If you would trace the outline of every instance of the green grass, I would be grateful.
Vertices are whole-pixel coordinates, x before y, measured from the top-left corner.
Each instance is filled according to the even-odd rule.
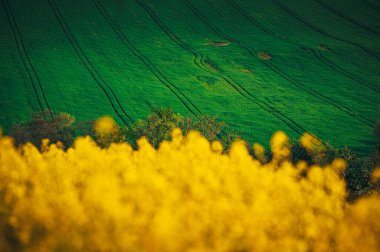
[[[368,153],[374,148],[373,127],[377,119],[380,99],[380,34],[379,9],[380,5],[373,1],[338,0],[331,3],[325,0],[296,1],[264,0],[249,1],[237,0],[142,1],[40,0],[29,2],[18,0],[2,0],[0,7],[0,123],[7,133],[13,123],[27,119],[31,112],[49,108],[56,112],[63,111],[68,112],[80,120],[93,119],[105,114],[111,115],[121,124],[144,118],[153,106],[169,106],[180,114],[198,116],[202,113],[215,115],[242,133],[247,140],[265,142],[275,130],[283,130],[293,138],[307,130],[338,147],[349,146],[362,153]],[[257,58],[259,52],[266,52],[273,56],[269,61]]]

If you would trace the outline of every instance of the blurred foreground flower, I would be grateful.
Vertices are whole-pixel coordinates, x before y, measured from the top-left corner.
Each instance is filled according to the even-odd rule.
[[[105,117],[102,117],[96,121],[94,126],[95,130],[96,133],[100,135],[111,134],[119,129],[118,125],[116,123],[113,118],[108,116],[103,116]]]
[[[138,141],[138,151],[126,143],[112,144],[105,148],[98,147],[90,137],[80,138],[67,151],[45,140],[42,153],[30,143],[17,150],[9,137],[0,138],[0,226],[2,230],[0,237],[0,251],[319,251],[380,251],[380,196],[374,193],[353,203],[346,202],[345,183],[340,174],[345,168],[345,160],[337,159],[326,167],[308,166],[307,162],[301,161],[294,165],[288,160],[290,153],[288,138],[283,132],[276,132],[271,141],[273,160],[264,164],[252,158],[244,141],[236,141],[228,154],[223,154],[221,144],[217,142],[209,143],[199,132],[191,132],[184,137],[178,128],[172,132],[172,141],[163,141],[158,149],[153,148],[145,137]],[[118,127],[111,118],[101,118],[96,125],[97,133],[107,135]],[[255,155],[265,156],[264,148],[256,144]],[[378,169],[374,174],[374,179],[379,177]]]

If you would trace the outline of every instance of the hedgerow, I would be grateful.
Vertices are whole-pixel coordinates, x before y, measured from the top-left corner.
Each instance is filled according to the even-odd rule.
[[[222,144],[223,152],[227,152],[235,140],[240,139],[239,134],[215,116],[202,115],[197,118],[184,117],[167,107],[157,107],[152,109],[147,118],[138,120],[129,127],[121,127],[110,117],[104,117],[99,120],[91,121],[78,121],[71,115],[67,113],[59,113],[55,115],[49,111],[34,113],[29,121],[14,125],[12,135],[17,146],[30,142],[39,147],[44,139],[48,139],[53,143],[57,143],[65,149],[71,147],[75,139],[79,136],[89,136],[102,148],[108,147],[113,143],[122,143],[127,142],[136,150],[138,139],[145,137],[153,147],[157,149],[162,141],[171,140],[171,133],[174,128],[180,128],[184,135],[193,130],[199,131],[210,142],[217,140]],[[354,200],[359,197],[370,193],[377,187],[371,180],[371,174],[375,168],[380,166],[380,122],[375,127],[374,133],[377,143],[377,147],[373,154],[367,157],[360,156],[349,148],[338,149],[327,143],[323,144],[309,133],[304,135],[299,142],[293,139],[290,143],[291,153],[290,160],[294,165],[301,160],[305,161],[310,165],[324,166],[330,163],[335,159],[340,158],[346,160],[347,168],[343,174],[346,182],[346,188],[350,200]],[[261,145],[255,144],[251,146],[247,144],[252,155],[263,164],[271,161],[271,155]]]

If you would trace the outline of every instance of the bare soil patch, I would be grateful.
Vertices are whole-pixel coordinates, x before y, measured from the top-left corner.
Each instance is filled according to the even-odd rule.
[[[241,69],[240,68],[240,72],[245,73],[253,73],[253,71],[249,69],[245,68]]]
[[[219,71],[219,69],[217,65],[209,60],[205,60],[204,62],[207,66],[209,68],[215,71]]]
[[[270,53],[266,52],[259,52],[261,53],[257,53],[259,54],[257,55],[259,59],[264,60],[270,60],[272,59],[272,55]]]
[[[318,47],[319,50],[324,51],[328,51],[329,49],[326,45],[320,44]]]
[[[230,42],[222,41],[211,41],[210,40],[209,45],[217,47],[221,47],[230,45],[231,44]]]

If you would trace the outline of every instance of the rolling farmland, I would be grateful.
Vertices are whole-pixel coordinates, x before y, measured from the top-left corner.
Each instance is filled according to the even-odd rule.
[[[379,116],[380,88],[380,4],[375,1],[343,1],[309,0],[303,1],[257,0],[253,1],[233,0],[112,0],[108,1],[96,0],[1,0],[0,17],[0,124],[7,132],[13,123],[27,119],[31,112],[49,109],[54,112],[68,112],[80,120],[93,119],[105,114],[111,115],[122,125],[128,126],[138,119],[144,118],[153,106],[169,106],[181,114],[197,117],[202,114],[216,115],[237,130],[241,130],[247,139],[264,142],[277,130],[282,130],[292,137],[298,137],[306,130],[338,147],[349,146],[362,153],[367,153],[374,147],[373,128]]]

